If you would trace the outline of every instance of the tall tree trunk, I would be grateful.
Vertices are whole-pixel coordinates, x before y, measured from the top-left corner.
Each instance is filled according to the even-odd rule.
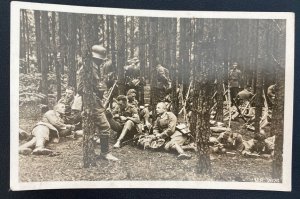
[[[21,71],[22,73],[26,73],[25,61],[26,61],[26,32],[25,15],[25,10],[21,10],[20,13],[21,11],[20,22],[21,22],[20,29],[21,27],[20,34],[20,59],[21,59],[23,63],[22,65],[23,67]]]
[[[110,52],[111,43],[110,42],[110,19],[109,15],[107,15],[105,16],[106,22],[106,46],[107,52]]]
[[[195,92],[194,107],[195,113],[193,117],[197,117],[191,121],[196,121],[195,129],[196,133],[196,141],[198,152],[198,164],[197,171],[202,174],[211,173],[211,165],[209,153],[209,145],[208,145],[210,134],[210,127],[209,123],[210,117],[210,111],[212,104],[212,99],[211,101],[213,86],[213,77],[212,79],[213,73],[211,67],[206,66],[201,63],[200,56],[198,55],[195,60],[196,64],[194,76],[195,84]],[[207,20],[205,19],[196,19],[197,26],[195,34],[196,34],[195,38],[197,38],[196,42],[198,54],[201,48],[202,52],[203,51],[207,50],[205,45],[200,46],[199,42],[203,43],[208,41],[200,41],[207,38],[202,38],[203,30],[203,24],[202,20]],[[203,58],[207,59],[207,55]],[[208,61],[204,60],[204,63]]]
[[[45,36],[46,41],[45,42],[47,50],[47,61],[48,63],[47,68],[47,72],[52,71],[51,65],[52,61],[50,49],[50,25],[49,18],[49,14],[47,11],[47,18],[46,16],[45,21],[47,25],[47,27],[45,27],[46,29],[45,28],[46,32],[45,30],[46,38]]]
[[[128,57],[128,18],[130,18],[126,16],[125,18],[124,16],[125,26],[125,59],[127,63]],[[129,33],[130,35],[130,32]]]
[[[179,100],[177,90],[178,84],[177,80],[178,74],[176,54],[177,50],[176,46],[177,36],[177,20],[176,18],[170,20],[170,63],[172,83],[172,99],[173,111],[176,116],[178,116],[179,108]]]
[[[284,52],[285,44],[285,22],[282,20],[275,20],[276,26],[282,27],[282,30],[278,31],[272,42],[274,45],[274,56],[277,60],[272,63],[277,62],[275,66],[275,78],[277,89],[275,89],[275,94],[276,92],[273,108],[272,120],[271,127],[271,131],[275,137],[274,155],[272,167],[272,176],[274,179],[278,179],[282,181],[283,150],[284,132],[284,103],[285,81],[285,75],[284,65],[284,55],[278,52]]]
[[[46,96],[43,100],[42,103],[47,105],[48,103],[48,60],[48,46],[49,48],[48,38],[47,38],[49,34],[47,31],[48,31],[48,12],[46,11],[42,11],[41,14],[41,57],[41,64],[42,62],[41,69],[42,74],[41,87],[41,92]]]
[[[119,85],[119,94],[121,94],[125,95],[125,84],[124,67],[126,63],[125,50],[125,34],[124,21],[124,17],[122,16],[117,16],[117,66]]]
[[[110,16],[110,28],[111,32],[110,30],[111,36],[110,34],[111,40],[111,45],[112,61],[112,65],[115,69],[115,71],[117,71],[116,58],[116,49],[115,34],[115,18],[114,16]]]
[[[183,96],[185,97],[187,93],[189,85],[190,78],[190,64],[189,59],[190,61],[189,54],[189,50],[191,34],[190,29],[191,31],[191,23],[190,19],[183,19],[182,22],[184,23],[183,27],[184,27],[182,35],[184,40],[182,42],[183,47],[182,58],[182,65],[181,65],[183,73],[182,79],[183,87]]]
[[[216,89],[217,93],[216,98],[216,113],[215,120],[218,121],[223,121],[223,104],[224,98],[223,94],[224,92],[223,88],[224,80],[224,66],[222,62],[222,54],[224,51],[225,46],[224,39],[224,25],[221,20],[217,20],[215,26],[216,24],[216,32],[214,44],[215,57],[216,63],[215,61],[216,67],[216,78],[217,82]]]
[[[260,22],[259,20],[258,23],[258,27],[257,32],[258,30],[258,36],[257,51],[258,51],[257,55],[256,76],[256,94],[255,103],[256,107],[255,114],[255,120],[254,125],[255,129],[255,133],[259,133],[260,131],[260,122],[262,115],[262,108],[264,104],[263,101],[263,73],[262,69],[265,64],[265,40],[268,39],[264,36],[266,36],[264,27],[260,27]],[[262,23],[261,25],[263,25],[266,23]]]
[[[51,28],[52,34],[52,39],[53,51],[54,63],[56,78],[56,83],[57,99],[58,101],[61,97],[61,77],[59,65],[57,58],[57,53],[56,36],[56,13],[54,12],[52,12],[52,24]]]
[[[130,17],[130,57],[133,58],[134,56],[134,30],[135,26],[134,25],[134,17],[132,17],[134,16]]]
[[[24,10],[25,14],[24,12],[25,16],[25,20],[26,36],[26,54],[27,56],[26,58],[27,68],[26,70],[29,74],[30,70],[30,38],[29,25],[27,12],[28,11]]]
[[[142,82],[143,80],[143,84],[141,87],[140,103],[143,104],[144,104],[144,93],[145,75],[146,57],[146,48],[145,31],[145,18],[141,17],[139,19],[139,51],[140,69],[140,78]]]
[[[92,89],[94,85],[93,85],[93,79],[94,75],[92,73],[92,67],[93,67],[91,51],[92,45],[94,45],[94,36],[91,30],[93,26],[93,22],[85,15],[83,15],[83,27],[82,27],[84,35],[83,48],[84,55],[83,64],[84,64],[83,71],[83,107],[84,111],[83,122],[83,129],[84,133],[83,142],[83,167],[86,168],[92,166],[96,166],[96,162],[95,149],[93,138],[95,133],[95,124],[93,118],[92,111],[95,106],[95,103]]]
[[[157,93],[154,88],[156,83],[155,80],[156,79],[154,76],[156,73],[156,68],[158,56],[157,54],[158,52],[158,18],[150,18],[150,34],[149,53],[149,58],[150,78],[150,84],[151,88],[150,95],[150,103],[152,108],[153,118],[156,118],[156,114],[155,107],[158,101],[158,98]]]
[[[68,20],[68,39],[69,37],[68,44],[68,86],[75,88],[76,88],[76,22],[76,15],[74,14],[68,14],[67,18]],[[75,90],[76,92],[76,89]]]
[[[61,65],[61,74],[64,74],[65,71],[64,70],[66,63],[68,63],[67,55],[68,49],[68,29],[67,14],[65,13],[60,12],[58,13],[59,17],[59,36],[60,56],[62,60]]]
[[[40,11],[34,10],[34,14],[35,28],[36,47],[36,53],[38,72],[41,72],[41,35],[40,18]]]

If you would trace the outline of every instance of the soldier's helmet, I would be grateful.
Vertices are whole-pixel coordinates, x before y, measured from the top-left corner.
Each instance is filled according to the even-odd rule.
[[[236,67],[239,65],[237,64],[239,63],[235,62],[234,61],[233,66],[237,66]]]
[[[103,46],[99,45],[95,45],[93,46],[92,47],[92,57],[95,58],[103,60],[106,58],[106,50]]]
[[[136,90],[134,89],[129,89],[127,93],[127,96],[133,94],[133,93],[136,94]]]

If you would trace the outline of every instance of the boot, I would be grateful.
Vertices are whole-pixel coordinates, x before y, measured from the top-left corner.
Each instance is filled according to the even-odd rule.
[[[110,153],[106,153],[108,154],[103,155],[105,154],[102,155],[103,158],[109,161],[119,161],[119,159],[114,156]]]
[[[111,154],[109,152],[109,135],[101,135],[100,138],[100,143],[101,153],[100,155],[103,159],[108,160],[114,161],[118,161],[119,159],[115,157]]]
[[[19,150],[19,154],[26,155],[30,155],[32,151],[32,149],[28,148],[20,148]]]

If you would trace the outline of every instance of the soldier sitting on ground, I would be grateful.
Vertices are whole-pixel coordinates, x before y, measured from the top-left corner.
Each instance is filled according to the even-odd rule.
[[[159,102],[156,107],[156,111],[158,115],[153,127],[153,133],[158,139],[162,138],[166,140],[166,143],[164,148],[167,150],[175,150],[179,153],[178,158],[179,159],[190,159],[191,157],[190,155],[186,154],[182,148],[182,146],[186,141],[188,137],[180,132],[180,131],[176,130],[176,125],[177,119],[175,115],[171,112],[168,112],[167,109],[166,104],[163,102]]]
[[[150,117],[149,104],[145,104],[144,106],[140,106],[139,110],[139,114],[141,121],[142,126],[142,130],[145,134],[149,134],[151,132],[152,126],[151,122],[150,121]]]
[[[47,155],[52,153],[53,151],[49,149],[45,148],[45,145],[54,138],[57,140],[60,137],[71,135],[71,132],[75,129],[74,125],[65,124],[63,119],[63,115],[65,112],[65,105],[61,103],[58,103],[54,108],[54,110],[50,110],[45,113],[41,121],[36,124],[32,131],[33,138],[28,142],[20,146],[19,151],[20,154],[30,154],[32,151],[32,154],[37,155]],[[34,149],[33,151],[31,150]]]
[[[70,87],[69,87],[67,88],[66,89],[65,94],[60,100],[59,99],[57,103],[61,103],[65,105],[65,114],[64,114],[66,122],[70,120],[71,114],[71,107],[74,101],[74,88]]]
[[[139,117],[137,108],[135,106],[128,103],[126,96],[122,95],[121,95],[116,98],[117,103],[112,111],[112,113],[108,112],[107,113],[107,118],[112,130],[118,133],[118,137],[117,141],[113,147],[116,148],[120,148],[121,144],[125,137],[132,136],[132,137],[140,131],[139,129],[140,119]]]
[[[128,101],[128,103],[136,107],[137,109],[138,107],[138,102],[136,98],[136,93],[137,93],[135,89],[129,89],[127,92],[127,96],[126,94]]]
[[[242,136],[238,133],[234,133],[229,131],[224,131],[226,132],[221,133],[218,138],[214,141],[214,146],[212,147],[212,151],[215,153],[225,153],[229,150],[236,150],[240,152],[244,149],[243,140]]]

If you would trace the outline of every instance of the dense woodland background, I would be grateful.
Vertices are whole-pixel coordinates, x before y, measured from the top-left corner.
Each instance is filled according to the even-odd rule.
[[[242,86],[251,84],[257,96],[262,96],[271,84],[277,83],[278,87],[273,113],[272,134],[277,135],[274,163],[274,177],[281,176],[283,131],[284,70],[285,66],[285,39],[286,35],[285,20],[259,19],[230,19],[184,18],[163,18],[81,14],[25,10],[21,10],[20,31],[20,107],[26,107],[29,103],[50,105],[59,99],[67,86],[76,87],[76,71],[83,64],[91,46],[95,44],[101,44],[107,49],[108,55],[117,74],[120,85],[119,93],[124,95],[124,67],[129,59],[136,57],[140,60],[140,75],[151,86],[151,72],[158,57],[160,64],[169,69],[172,82],[172,100],[175,110],[179,110],[180,106],[176,90],[179,84],[183,86],[183,95],[185,97],[190,83],[193,79],[193,88],[196,96],[193,105],[196,111],[191,130],[195,133],[199,151],[199,172],[209,171],[210,165],[207,142],[210,134],[209,125],[209,111],[213,104],[212,97],[216,91],[217,111],[219,121],[223,120],[223,97],[224,87],[227,88],[228,72],[232,63],[237,61],[242,72]],[[263,104],[263,97],[256,97],[256,119],[261,117]],[[259,127],[259,119],[255,123],[257,134]],[[151,93],[151,98],[155,97],[155,93]],[[143,89],[141,96],[144,96]]]

